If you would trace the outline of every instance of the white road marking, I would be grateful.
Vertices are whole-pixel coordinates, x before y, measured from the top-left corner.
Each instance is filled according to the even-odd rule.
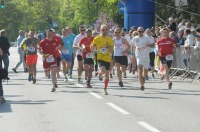
[[[79,87],[84,87],[84,86],[80,84],[76,84],[75,82],[75,86],[76,85]]]
[[[89,92],[89,93],[98,99],[102,99],[104,98],[99,95],[93,92]]]
[[[129,113],[128,112],[124,110],[112,103],[107,103],[107,105],[111,106],[111,107],[125,115],[131,114]]]
[[[160,132],[160,131],[148,124],[144,122],[137,122],[144,127],[152,132]]]

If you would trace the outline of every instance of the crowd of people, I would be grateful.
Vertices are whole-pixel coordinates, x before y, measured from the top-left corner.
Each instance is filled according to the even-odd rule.
[[[183,21],[177,26],[172,17],[170,17],[168,23],[163,26],[159,27],[145,29],[142,27],[131,27],[129,32],[127,29],[123,28],[110,29],[107,25],[102,25],[100,32],[92,31],[84,26],[80,26],[78,35],[73,34],[72,28],[68,27],[62,29],[62,35],[57,35],[54,29],[50,29],[46,31],[46,38],[42,39],[35,36],[35,31],[31,30],[25,35],[24,31],[20,30],[17,40],[17,48],[19,55],[19,62],[11,69],[16,73],[19,66],[23,63],[23,70],[28,73],[28,80],[35,84],[37,80],[37,69],[36,67],[38,59],[38,54],[42,54],[44,72],[46,77],[51,79],[52,83],[51,92],[55,92],[58,87],[57,79],[60,78],[60,71],[62,71],[65,83],[69,78],[73,78],[72,74],[74,65],[75,57],[77,60],[77,72],[78,76],[77,79],[78,83],[85,81],[87,88],[92,88],[91,83],[94,71],[95,76],[98,76],[100,81],[103,81],[104,94],[108,95],[107,88],[111,77],[116,73],[120,87],[124,87],[123,78],[127,78],[126,72],[128,68],[130,73],[135,74],[136,70],[141,90],[145,90],[145,80],[149,80],[149,70],[152,79],[155,79],[155,71],[160,69],[161,76],[161,80],[166,79],[168,83],[168,89],[172,89],[172,83],[169,77],[169,72],[173,59],[173,50],[180,45],[184,46],[186,51],[190,46],[195,46],[196,49],[200,48],[200,29],[195,29],[189,21]],[[6,70],[8,70],[9,64],[9,51],[10,45],[7,38],[5,36],[5,32],[3,29],[0,33],[0,62],[4,64],[4,67],[0,66]],[[6,102],[3,96],[2,79],[5,78],[0,78],[0,102]],[[155,65],[157,62],[160,68],[155,70],[155,66]],[[86,73],[84,77],[82,77],[82,72]],[[155,61],[156,56],[159,60],[159,62]]]

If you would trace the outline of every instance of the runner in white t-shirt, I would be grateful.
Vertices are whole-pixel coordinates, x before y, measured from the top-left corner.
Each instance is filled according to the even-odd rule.
[[[150,42],[148,37],[144,36],[144,29],[143,27],[139,27],[137,30],[138,32],[138,36],[135,36],[132,41],[132,43],[135,47],[135,52],[137,61],[138,73],[138,77],[141,85],[141,89],[142,91],[145,90],[144,84],[145,82],[144,76],[146,75],[145,71],[143,74],[143,67],[146,70],[148,70],[149,60],[149,47],[153,46]],[[134,53],[134,50],[131,52]]]
[[[149,51],[150,65],[152,75],[151,76],[154,80],[155,78],[154,74],[155,68],[154,68],[155,54],[154,50],[155,44],[155,40],[153,36],[152,38],[152,34],[151,29],[147,28],[149,29],[146,29],[145,34],[146,32],[146,37],[150,38],[149,39],[150,44],[152,44],[152,47],[149,47]],[[148,70],[144,72],[147,72],[147,75],[145,77],[146,80],[148,80]]]
[[[81,76],[83,69],[83,65],[82,52],[79,46],[80,40],[85,37],[86,37],[86,30],[84,26],[80,26],[79,29],[80,34],[76,36],[75,40],[74,41],[73,48],[74,46],[74,52],[75,50],[74,55],[77,51],[78,69],[77,67],[78,74],[78,82],[82,81],[81,80]]]
[[[130,46],[127,40],[123,37],[121,37],[120,32],[120,28],[118,28],[114,30],[115,37],[113,38],[114,44],[114,59],[115,65],[117,69],[117,76],[119,80],[119,85],[120,87],[124,87],[122,80],[122,73],[126,71],[126,67],[128,60],[126,54],[128,54],[128,52],[130,48]]]

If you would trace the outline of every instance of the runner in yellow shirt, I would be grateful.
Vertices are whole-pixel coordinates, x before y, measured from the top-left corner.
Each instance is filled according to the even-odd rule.
[[[92,43],[91,48],[92,54],[96,46],[97,54],[97,58],[100,69],[99,70],[99,80],[101,81],[103,80],[103,76],[101,75],[105,74],[104,89],[105,96],[106,95],[108,95],[107,90],[107,88],[109,80],[110,63],[111,61],[111,53],[113,52],[114,44],[114,43],[111,37],[108,36],[109,31],[109,27],[105,25],[102,25],[101,28],[101,35],[100,35],[95,38],[94,39]],[[93,55],[94,57],[96,56],[94,55]]]

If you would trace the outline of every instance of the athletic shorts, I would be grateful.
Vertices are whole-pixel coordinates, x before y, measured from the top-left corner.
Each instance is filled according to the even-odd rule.
[[[150,66],[153,67],[154,67],[155,54],[156,53],[153,52],[149,53],[150,59]]]
[[[57,67],[57,57],[54,57],[54,62],[47,62],[46,59],[43,59],[43,67],[45,71],[48,71],[52,68]]]
[[[27,54],[26,57],[26,64],[29,65],[37,64],[37,61],[38,55],[36,54],[31,55]]]
[[[114,61],[115,63],[119,63],[121,65],[127,65],[128,61],[127,56],[114,56]]]
[[[82,61],[83,60],[82,55],[77,55],[77,59],[78,61]]]
[[[172,60],[167,61],[165,57],[159,57],[160,60],[162,64],[163,66],[163,64],[167,64],[168,68],[170,69],[172,62]]]
[[[71,55],[63,55],[62,53],[61,58],[61,60],[65,60],[72,63],[73,59],[73,56]]]
[[[93,65],[94,65],[94,60],[91,58],[84,58],[84,64]]]
[[[137,65],[143,65],[144,70],[145,69],[148,69],[149,65],[149,58],[137,58]]]
[[[110,70],[110,62],[107,62],[102,60],[98,60],[98,64],[100,68],[101,67],[104,66],[106,70]]]

